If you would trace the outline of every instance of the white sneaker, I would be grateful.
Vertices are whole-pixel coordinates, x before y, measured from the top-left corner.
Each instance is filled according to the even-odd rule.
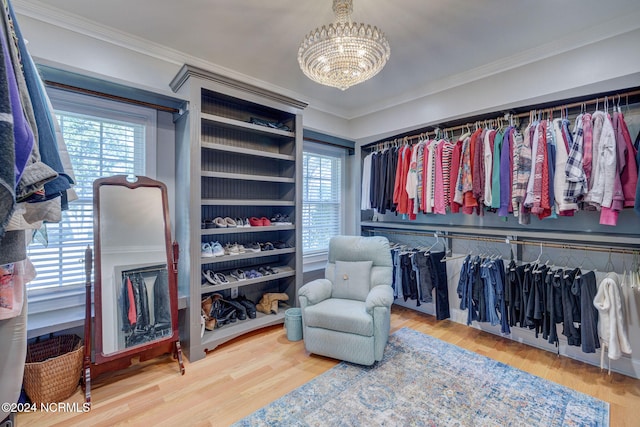
[[[201,247],[201,257],[212,257],[214,256],[211,244],[207,243],[203,243]]]
[[[237,245],[228,243],[224,248],[224,251],[226,255],[233,255],[231,256],[239,255],[240,253]]]
[[[211,243],[212,253],[213,257],[223,256],[225,255],[225,251],[220,243],[216,241]]]

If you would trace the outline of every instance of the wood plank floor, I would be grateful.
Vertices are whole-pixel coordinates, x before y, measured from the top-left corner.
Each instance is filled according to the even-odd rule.
[[[136,364],[116,374],[106,374],[94,382],[92,397],[93,405],[89,413],[38,413],[18,414],[17,426],[112,426],[116,425],[211,426],[226,426],[240,419],[324,372],[337,364],[334,360],[305,353],[303,342],[288,342],[283,326],[274,326],[242,337],[219,347],[202,360],[192,364],[186,362],[186,375],[179,376],[177,363],[168,357]],[[392,313],[392,331],[406,326],[595,397],[610,403],[611,427],[640,426],[638,411],[640,404],[640,380],[613,373],[609,376],[595,367],[449,321],[436,321],[434,317],[394,305]],[[79,388],[67,402],[83,403],[83,397]]]

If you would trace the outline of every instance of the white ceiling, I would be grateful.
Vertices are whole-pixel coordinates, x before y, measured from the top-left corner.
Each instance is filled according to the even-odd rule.
[[[386,33],[391,45],[391,57],[386,67],[371,80],[344,91],[319,85],[307,79],[299,69],[296,56],[300,42],[306,33],[319,26],[333,22],[330,0],[17,0],[16,3],[32,5],[86,21],[97,28],[114,30],[167,48],[215,64],[216,71],[228,70],[232,77],[243,75],[286,90],[311,104],[315,108],[346,118],[356,117],[432,93],[450,86],[479,78],[640,27],[640,0],[386,0],[354,0],[354,21],[376,25]]]

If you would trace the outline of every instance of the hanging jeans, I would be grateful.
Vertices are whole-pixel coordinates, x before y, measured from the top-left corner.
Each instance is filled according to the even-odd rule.
[[[450,314],[447,279],[446,263],[441,261],[445,256],[445,252],[438,252],[436,253],[430,253],[428,258],[430,263],[431,276],[436,292],[436,319],[441,320],[449,318]]]
[[[406,301],[409,299],[417,299],[417,284],[415,280],[415,272],[413,271],[411,259],[410,260],[411,253],[404,253],[400,255],[400,261],[402,284],[402,293],[404,301]]]
[[[507,280],[507,284],[509,297],[508,304],[510,326],[518,326],[523,327],[524,304],[523,289],[526,265],[516,266],[514,261],[511,266],[510,264]]]
[[[552,344],[559,345],[559,338],[557,332],[557,324],[563,322],[562,291],[563,276],[565,273],[563,269],[558,269],[551,275],[547,275],[547,280],[546,311],[547,309],[549,319],[548,324],[548,336],[547,341]]]
[[[496,267],[493,261],[489,259],[485,259],[480,265],[480,274],[483,284],[483,289],[485,301],[486,301],[485,308],[484,318],[493,325],[497,325],[500,321],[499,317],[496,310]]]
[[[576,268],[576,269],[569,271],[565,271],[561,288],[562,295],[563,315],[563,335],[567,336],[568,345],[575,346],[581,346],[581,332],[575,325],[580,323],[580,300],[573,293],[571,289],[573,285],[575,278],[581,276],[580,270]]]
[[[593,302],[597,292],[597,287],[595,273],[591,271],[575,279],[572,289],[572,293],[580,297],[580,314],[581,318],[580,325],[581,341],[582,351],[585,353],[595,353],[596,349],[600,348],[600,343],[597,330],[598,318],[598,311]]]
[[[432,274],[428,254],[420,252],[413,257],[414,264],[418,267],[419,272],[418,276],[419,280],[419,292],[421,297],[421,301],[427,303],[433,303],[433,291],[434,285],[432,279]]]
[[[154,300],[154,308],[155,328],[160,329],[171,328],[171,322],[170,299],[169,294],[168,271],[167,269],[160,269],[155,281],[153,294]]]
[[[393,249],[391,250],[393,265],[393,282],[392,286],[394,290],[394,298],[398,298],[402,293],[402,274],[400,264],[400,249]]]
[[[471,297],[473,301],[474,318],[480,322],[486,322],[486,299],[485,299],[480,267],[482,261],[480,257],[474,257],[470,264],[470,274],[471,284],[470,288],[471,292]]]
[[[419,252],[416,252],[411,255],[412,270],[415,276],[416,290],[415,289],[417,304],[417,306],[421,306],[422,296],[420,285],[421,281],[421,276],[420,271],[416,263],[416,258],[418,258],[423,254]]]

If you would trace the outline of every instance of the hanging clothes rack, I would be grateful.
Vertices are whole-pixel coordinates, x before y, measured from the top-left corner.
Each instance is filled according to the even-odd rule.
[[[584,107],[591,105],[597,105],[604,102],[605,99],[622,99],[640,95],[640,89],[626,92],[612,94],[580,102],[565,104],[560,103],[554,106],[545,108],[533,109],[529,111],[520,113],[507,113],[492,119],[485,119],[472,122],[451,127],[442,128],[436,125],[433,131],[423,131],[417,134],[400,137],[384,141],[380,141],[365,145],[363,148],[373,151],[377,151],[384,147],[406,143],[410,143],[415,140],[425,139],[432,135],[435,137],[444,133],[453,133],[460,130],[467,129],[471,129],[482,124],[507,122],[511,119],[529,117],[534,112],[550,113],[554,111],[563,111],[571,108]]]
[[[603,253],[636,255],[640,254],[640,250],[606,246],[570,244],[550,242],[541,240],[519,240],[513,236],[499,238],[497,237],[480,237],[463,234],[457,234],[454,232],[444,232],[437,231],[436,233],[444,239],[456,239],[492,243],[513,244],[527,246],[542,246],[548,248],[555,248],[559,249],[603,252]],[[405,231],[388,229],[383,230],[371,229],[367,232],[375,234],[387,234],[428,237],[434,238],[434,232]]]
[[[157,265],[139,268],[130,269],[122,271],[122,276],[139,273],[156,272],[158,272],[164,270],[168,270],[167,265],[165,264],[159,264]]]

